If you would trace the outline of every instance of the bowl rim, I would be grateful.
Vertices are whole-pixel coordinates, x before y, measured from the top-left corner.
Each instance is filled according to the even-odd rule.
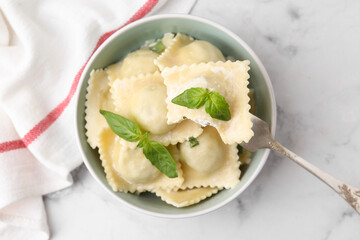
[[[219,24],[205,18],[183,14],[158,14],[160,15],[149,16],[136,21],[127,25],[113,33],[109,38],[104,41],[92,55],[87,62],[79,80],[75,96],[76,97],[74,117],[75,121],[76,141],[84,163],[93,178],[111,195],[126,206],[137,211],[148,215],[165,218],[176,219],[200,216],[215,211],[233,200],[241,194],[255,179],[267,161],[270,151],[269,149],[265,149],[264,153],[259,163],[254,172],[250,177],[246,184],[232,195],[223,201],[209,208],[189,213],[179,214],[173,214],[159,213],[143,209],[132,204],[118,197],[111,189],[107,188],[104,184],[96,175],[94,171],[91,167],[80,141],[79,129],[84,126],[79,126],[77,121],[78,109],[80,98],[80,91],[90,66],[94,60],[107,44],[124,32],[130,29],[147,22],[162,19],[186,19],[204,23],[220,30],[227,34],[235,40],[251,55],[258,66],[260,71],[264,78],[266,86],[269,92],[271,112],[271,121],[272,125],[270,130],[273,136],[275,135],[276,123],[277,117],[275,96],[274,93],[270,78],[264,66],[253,50],[247,45],[247,43],[234,33],[225,27],[224,27]]]

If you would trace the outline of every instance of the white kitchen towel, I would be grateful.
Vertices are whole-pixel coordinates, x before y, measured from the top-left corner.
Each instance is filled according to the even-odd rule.
[[[96,48],[118,28],[151,14],[168,13],[189,13],[196,0],[79,0],[75,1],[71,0],[0,0],[0,239],[48,239],[50,234],[48,229],[45,210],[42,200],[42,195],[70,186],[72,182],[70,171],[80,165],[82,161],[75,142],[73,121],[74,103],[72,99],[85,63]]]

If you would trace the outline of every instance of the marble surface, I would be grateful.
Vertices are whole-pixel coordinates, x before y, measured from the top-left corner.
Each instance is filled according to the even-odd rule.
[[[263,62],[272,80],[278,106],[278,121],[276,137],[279,141],[301,156],[324,170],[353,185],[360,187],[360,93],[360,2],[355,0],[343,1],[327,0],[281,1],[259,0],[255,1],[235,0],[222,1],[214,0],[199,0],[190,14],[207,18],[219,23],[233,31],[249,44]],[[283,239],[332,240],[339,239],[356,240],[360,239],[360,217],[339,197],[328,187],[301,168],[279,155],[272,153],[262,172],[249,188],[235,200],[217,211],[203,216],[187,219],[164,219],[143,215],[122,205],[106,193],[92,178],[84,165],[74,171],[75,184],[70,188],[45,196],[45,202],[53,239],[158,239]]]

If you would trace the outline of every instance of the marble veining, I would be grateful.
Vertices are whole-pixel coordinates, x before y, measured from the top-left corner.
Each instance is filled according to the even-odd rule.
[[[225,26],[237,34],[250,45],[265,65],[273,84],[277,101],[278,119],[276,138],[283,145],[310,162],[340,179],[354,186],[360,187],[360,133],[359,129],[360,117],[360,70],[359,66],[360,46],[360,2],[355,0],[344,1],[330,0],[279,1],[269,0],[230,0],[220,2],[216,0],[198,0],[191,14],[207,18]],[[184,232],[187,239],[249,239],[336,240],[340,239],[353,240],[360,240],[360,218],[347,203],[323,183],[290,161],[275,153],[271,153],[265,167],[249,188],[236,199],[220,209],[206,215],[188,219],[178,219],[174,220],[157,218],[138,213],[119,203],[105,192],[95,181],[83,165],[73,172],[74,186],[44,197],[53,239],[154,239],[184,239]]]
[[[289,6],[287,10],[289,15],[293,21],[299,20],[301,17],[301,15],[299,11],[299,8],[292,6],[290,8]]]

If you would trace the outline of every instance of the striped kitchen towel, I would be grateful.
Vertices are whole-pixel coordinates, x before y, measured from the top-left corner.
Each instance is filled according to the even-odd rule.
[[[87,61],[94,51],[111,35],[118,29],[132,22],[151,14],[166,13],[188,13],[196,0],[177,1],[173,0],[67,0],[62,1],[52,0],[0,0],[0,169],[0,239],[48,239],[50,235],[47,223],[45,210],[42,199],[42,195],[62,189],[72,184],[71,171],[82,163],[75,141],[73,121],[74,107],[73,97],[78,85],[79,78]]]

